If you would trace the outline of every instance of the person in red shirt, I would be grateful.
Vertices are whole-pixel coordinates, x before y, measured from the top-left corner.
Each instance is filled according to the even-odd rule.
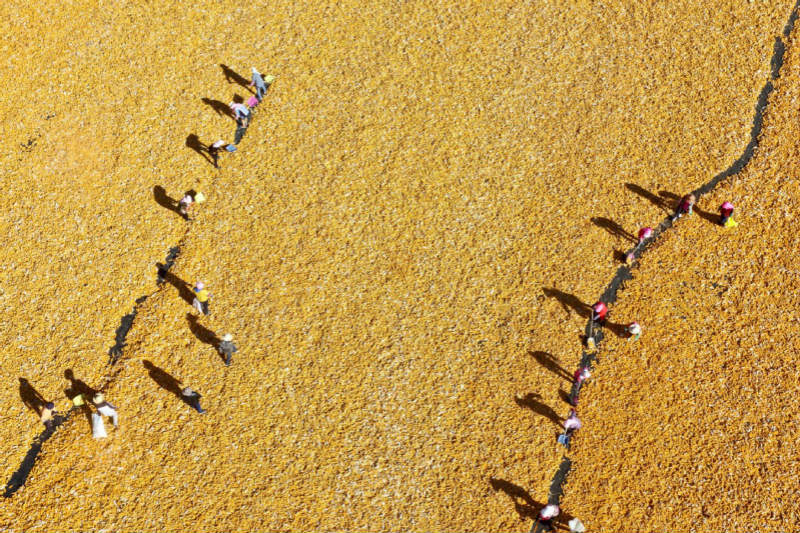
[[[599,301],[592,306],[592,311],[591,320],[598,323],[603,324],[605,321],[608,311],[606,304],[601,301]]]
[[[692,214],[694,205],[696,201],[696,198],[694,194],[688,194],[682,198],[676,210],[673,220],[679,218],[685,214],[690,215]]]

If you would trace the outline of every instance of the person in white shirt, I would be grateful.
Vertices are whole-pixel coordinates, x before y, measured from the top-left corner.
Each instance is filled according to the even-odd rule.
[[[110,417],[115,428],[118,428],[118,414],[115,406],[105,401],[103,394],[98,392],[93,398],[93,402],[98,412],[102,415]]]

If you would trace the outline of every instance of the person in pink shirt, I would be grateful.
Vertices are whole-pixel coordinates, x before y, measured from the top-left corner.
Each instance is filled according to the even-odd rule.
[[[558,436],[558,442],[565,446],[568,450],[570,446],[570,438],[574,432],[582,427],[581,422],[577,415],[575,410],[571,409],[568,417],[564,423],[565,432]]]
[[[651,227],[644,227],[639,230],[638,235],[638,243],[641,244],[647,239],[651,238],[654,232]]]
[[[587,380],[591,375],[590,370],[588,366],[579,367],[574,374],[574,379],[571,391],[569,397],[569,403],[574,406],[577,406],[581,387],[583,382]]]
[[[727,201],[721,205],[719,209],[720,215],[720,225],[725,226],[728,221],[731,217],[734,210],[733,204]]]

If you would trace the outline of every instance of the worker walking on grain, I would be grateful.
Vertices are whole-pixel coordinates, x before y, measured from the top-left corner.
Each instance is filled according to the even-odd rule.
[[[115,406],[106,401],[102,393],[98,392],[93,398],[93,402],[99,414],[112,418],[112,423],[115,428],[118,428],[118,414]]]
[[[53,416],[55,411],[55,404],[52,402],[48,402],[43,405],[40,415],[40,418],[46,430],[50,430],[53,426],[54,420]]]
[[[201,395],[189,387],[185,387],[181,392],[181,396],[184,402],[193,408],[200,414],[203,414],[207,411],[201,407],[200,402]]]
[[[238,145],[248,128],[251,117],[251,112],[249,108],[243,104],[234,102],[230,102],[229,106],[233,114],[237,124],[234,140],[234,144]]]
[[[179,212],[185,220],[190,221],[189,211],[194,204],[194,200],[191,195],[187,193],[179,202]]]
[[[582,427],[581,422],[577,415],[575,410],[571,409],[568,417],[564,423],[565,432],[558,436],[558,442],[563,445],[568,449],[570,448],[570,438],[574,432]]]
[[[259,103],[262,101],[264,96],[267,91],[269,86],[274,80],[274,76],[267,76],[267,82],[262,76],[255,67],[252,67],[252,80],[250,86],[254,86],[256,90],[256,97]]]
[[[593,305],[591,309],[591,320],[601,325],[605,323],[606,317],[608,313],[608,309],[605,303],[601,301],[599,301]]]
[[[690,216],[693,212],[693,208],[696,202],[696,198],[694,194],[688,194],[683,197],[677,207],[675,213],[673,217],[673,221],[681,217],[685,214]]]
[[[569,395],[569,403],[574,406],[578,406],[578,401],[581,388],[584,381],[591,377],[591,373],[588,366],[582,366],[576,370],[571,391]]]
[[[236,151],[236,146],[229,144],[223,140],[218,140],[208,147],[208,153],[211,155],[215,168],[219,168],[218,162],[219,154],[223,149],[228,152],[232,152]]]
[[[719,209],[720,215],[720,224],[724,227],[735,227],[739,224],[733,220],[732,216],[734,209],[734,207],[732,203],[726,201],[721,205]]]
[[[202,281],[198,281],[193,288],[193,292],[195,293],[195,297],[193,301],[193,305],[194,309],[206,316],[210,314],[209,307],[209,300],[211,295],[205,287],[204,283]]]
[[[553,531],[553,520],[560,514],[560,509],[558,505],[554,504],[549,504],[542,508],[538,516],[537,521],[540,527],[540,530]]]
[[[627,326],[626,330],[629,335],[628,340],[634,340],[634,341],[638,340],[641,334],[641,328],[638,322],[634,321]]]
[[[237,347],[233,344],[232,339],[233,339],[232,334],[228,333],[223,336],[218,348],[219,353],[225,357],[225,365],[230,366],[232,358],[233,353],[238,351]]]

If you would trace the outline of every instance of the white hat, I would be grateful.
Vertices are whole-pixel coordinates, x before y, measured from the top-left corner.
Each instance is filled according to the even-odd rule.
[[[104,400],[104,395],[101,393],[99,392],[95,394],[93,398],[93,402],[96,404],[98,403],[102,403]]]
[[[229,108],[230,107],[232,108],[235,104],[235,102],[230,102],[229,104]]]
[[[571,533],[585,533],[585,527],[583,523],[577,518],[572,518],[568,523],[569,528]]]
[[[257,69],[255,67],[251,67],[252,71],[253,75],[254,74],[258,73]]]
[[[228,342],[232,341],[233,338],[231,334],[227,333],[229,334],[225,334],[222,338],[222,340]]]
[[[185,387],[182,391],[182,395],[187,396],[188,396],[192,395],[194,391],[189,387]]]
[[[547,504],[540,512],[540,517],[546,520],[558,516],[560,510],[558,506],[553,504]]]
[[[195,288],[199,290],[205,289],[204,288],[205,284],[201,281],[199,281],[195,284]]]

